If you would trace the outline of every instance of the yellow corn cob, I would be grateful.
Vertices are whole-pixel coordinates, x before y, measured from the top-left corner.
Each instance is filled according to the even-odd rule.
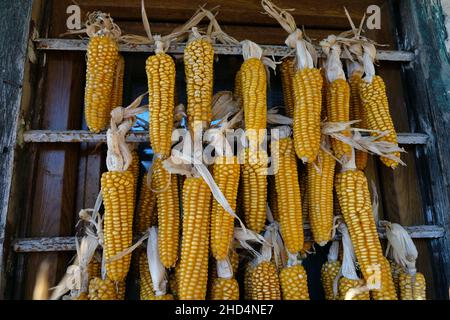
[[[399,281],[400,275],[403,271],[404,272],[403,268],[393,260],[389,260],[390,267],[391,273],[393,279],[397,294],[399,297],[400,293]]]
[[[305,269],[302,265],[296,265],[294,266],[288,267],[281,270],[280,275],[280,280],[283,300],[310,300],[309,296],[307,276]]]
[[[379,258],[380,260],[381,290],[372,290],[371,295],[374,300],[397,300],[398,297],[393,279],[390,270],[390,265],[388,260],[381,253]]]
[[[266,219],[267,201],[267,176],[263,174],[267,171],[267,154],[260,150],[258,157],[254,152],[249,152],[249,149],[244,149],[244,162],[242,166],[242,191],[245,222],[247,227],[257,233],[261,232],[264,227]]]
[[[114,76],[114,82],[112,94],[111,99],[111,108],[113,109],[117,107],[119,107],[123,105],[123,82],[125,66],[125,61],[122,55],[119,54],[119,57],[117,65]]]
[[[194,178],[190,177],[185,180],[183,188],[183,208],[182,241],[179,280],[179,285],[178,292],[180,300],[204,300],[207,292],[208,268],[209,230],[209,219],[211,203],[211,192],[205,181],[201,178]]]
[[[211,218],[211,251],[215,259],[220,260],[225,259],[228,255],[234,232],[234,219],[214,198],[213,200]],[[239,182],[240,168],[236,157],[222,157],[217,157],[213,166],[213,177],[217,185],[224,195],[234,212],[236,208],[236,202]]]
[[[321,130],[320,117],[321,119],[322,91],[322,77],[319,69],[312,68],[310,69],[304,69],[296,72],[293,80],[294,106],[293,126],[295,149],[297,156],[305,163],[310,163],[315,161],[320,148]]]
[[[175,101],[174,97],[175,89],[175,64],[172,58],[168,55],[164,53],[157,53],[146,60],[146,69],[148,81],[149,99],[150,139],[153,151],[165,158],[170,157],[171,147],[172,130],[174,121],[174,105]]]
[[[148,230],[152,226],[157,225],[157,215],[156,200],[157,196],[155,192],[150,189],[147,184],[147,178],[143,177],[141,184],[139,199],[137,208],[136,221],[136,232],[140,234]],[[152,178],[152,185],[154,190],[156,189],[155,182]]]
[[[333,189],[335,166],[335,161],[333,157],[321,149],[318,158],[319,159],[318,164],[308,164],[307,168],[308,178],[308,195],[309,217],[314,241],[323,247],[327,242],[331,240],[333,225]]]
[[[148,261],[146,253],[142,250],[139,254],[139,276],[140,282],[139,280],[140,288],[140,299],[143,300],[150,300],[154,297],[154,293],[152,281],[151,276],[148,265]]]
[[[125,300],[126,294],[126,282],[124,281],[118,281],[116,285],[116,291],[117,299],[120,300]]]
[[[237,249],[231,249],[230,252],[230,261],[232,268],[233,273],[234,275],[237,274],[239,265],[239,256],[236,250]]]
[[[308,180],[307,167],[300,163],[298,168],[299,174],[299,182],[301,195],[302,203],[302,218],[304,223],[309,222],[309,213],[308,194],[307,190]]]
[[[321,116],[321,120],[326,121],[327,121],[327,98],[328,82],[326,76],[326,70],[327,69],[324,68],[320,69],[323,83],[322,86],[322,105]]]
[[[128,248],[132,245],[132,228],[135,199],[134,184],[134,177],[129,170],[124,172],[104,172],[101,178],[101,184],[104,207],[105,207],[104,222],[104,248],[106,261]],[[112,262],[106,263],[106,272],[109,278],[114,281],[121,281],[125,279],[130,266],[131,254],[125,256]]]
[[[365,280],[369,281],[376,273],[376,269],[381,270],[381,290],[376,290],[373,294],[376,299],[395,299],[395,289],[389,268],[389,264],[383,256],[381,245],[379,240],[371,205],[371,197],[368,186],[367,179],[362,171],[358,170],[348,170],[337,174],[335,185],[340,207],[349,231],[359,265]]]
[[[295,64],[293,58],[285,58],[281,64],[280,68],[282,84],[283,95],[286,111],[286,115],[292,119],[294,112],[294,97],[293,93],[292,84],[295,72]]]
[[[101,263],[99,262],[94,258],[93,258],[88,265],[88,267],[87,269],[89,281],[93,278],[102,276],[101,275]]]
[[[166,295],[156,296],[155,296],[149,299],[150,300],[165,300],[167,301],[174,300],[174,296],[171,294],[164,294]]]
[[[153,178],[155,181],[157,196],[158,230],[158,248],[161,261],[166,268],[174,267],[178,258],[179,232],[180,216],[179,208],[177,176],[169,173],[163,166],[161,158],[155,158],[153,166]]]
[[[140,167],[140,162],[139,155],[137,151],[138,150],[133,149],[131,152],[132,157],[132,161],[128,169],[133,175],[134,179],[134,185],[135,193],[137,193],[137,186],[139,177]]]
[[[118,300],[116,292],[116,287],[114,282],[109,279],[103,280],[100,278],[93,278],[89,283],[89,300]]]
[[[339,280],[338,288],[339,296],[339,300],[346,300],[346,296],[347,292],[351,289],[354,289],[362,286],[366,283],[362,280],[350,279],[343,277],[342,276]],[[353,296],[352,300],[370,300],[370,296],[369,291],[365,291]]]
[[[352,74],[349,80],[350,90],[350,120],[361,120],[355,126],[363,129],[367,129],[367,125],[365,119],[361,101],[360,94],[359,90],[362,79],[362,74],[357,72]],[[366,169],[368,158],[368,153],[359,150],[355,150],[355,160],[357,169],[362,170]]]
[[[241,101],[242,104],[242,82],[241,70],[238,70],[235,77],[234,94],[235,98]]]
[[[252,272],[251,281],[251,296],[252,300],[281,300],[281,296],[280,283],[277,270],[275,264],[271,262],[265,261],[257,265]]]
[[[405,272],[401,272],[399,276],[400,300],[426,300],[426,283],[425,278],[423,274],[418,272],[414,275]]]
[[[119,48],[117,42],[111,36],[106,35],[102,36],[95,36],[90,39],[87,50],[87,65],[85,95],[85,115],[87,125],[90,131],[97,133],[108,127],[110,121],[111,105],[111,98],[113,93],[114,77],[119,57]]]
[[[241,68],[242,90],[245,125],[245,130],[257,130],[256,137],[251,133],[247,136],[251,144],[251,140],[255,138],[257,142],[263,141],[260,139],[262,132],[258,131],[266,128],[267,109],[266,70],[261,60],[256,58],[251,58],[243,62]]]
[[[297,162],[292,138],[288,137],[272,142],[272,155],[275,165],[275,182],[278,199],[278,211],[280,215],[280,222],[281,232],[286,248],[289,252],[294,254],[298,252],[303,248],[304,242],[303,226],[301,204],[301,197],[298,179]]]
[[[239,300],[239,286],[238,282],[233,278],[229,279],[219,278],[215,278],[212,284],[211,300]]]
[[[360,96],[368,129],[373,130],[389,131],[389,134],[378,140],[389,142],[394,144],[398,144],[397,136],[393,122],[390,114],[388,101],[386,93],[386,88],[383,79],[379,76],[374,76],[372,84],[365,81],[360,81]],[[386,166],[395,169],[399,164],[395,161],[381,156],[381,160]],[[393,155],[400,158],[400,153],[396,151]]]
[[[350,88],[348,83],[342,79],[338,79],[327,85],[327,118],[329,122],[348,122],[350,117],[349,113],[350,111]],[[331,141],[332,148],[337,159],[343,159],[345,162],[351,159],[352,153],[352,149],[350,145],[332,138]],[[341,133],[346,136],[350,136],[350,132],[348,131]]]
[[[275,221],[280,221],[279,219],[278,204],[278,197],[276,191],[275,183],[275,179],[274,175],[269,175],[267,181],[268,179],[268,201],[271,212]]]
[[[250,264],[252,263],[247,263],[244,274],[244,300],[251,300],[252,298],[252,277],[254,269],[254,267]]]
[[[338,300],[336,299],[339,298],[334,296],[333,288],[333,284],[335,279],[338,274],[341,267],[341,262],[339,261],[326,261],[322,267],[321,272],[321,278],[322,284],[325,294],[325,299],[328,300]]]
[[[213,66],[214,50],[212,44],[205,39],[197,39],[189,42],[184,51],[185,74],[187,91],[187,113],[189,125],[192,129],[196,122],[201,122],[203,126],[210,124],[212,115],[211,112],[211,107],[213,92]]]

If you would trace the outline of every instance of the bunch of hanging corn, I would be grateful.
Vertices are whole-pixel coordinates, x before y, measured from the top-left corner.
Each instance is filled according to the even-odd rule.
[[[117,70],[121,70],[119,62],[119,47],[117,41],[118,36],[120,36],[120,30],[112,21],[109,15],[103,13],[95,12],[90,15],[87,24],[87,32],[90,38],[87,49],[87,65],[85,95],[84,99],[86,123],[90,131],[97,133],[107,128],[109,124],[110,116],[113,107],[112,103],[118,103],[120,88],[123,84],[118,81],[114,81],[117,77],[120,81],[120,74],[117,74]],[[109,20],[110,23],[106,24],[101,20]],[[116,82],[116,90],[114,88]],[[112,97],[116,97],[115,101]]]
[[[211,192],[205,181],[199,177],[187,177],[184,183],[183,190],[183,213],[182,234],[181,257],[179,264],[179,272],[178,295],[180,300],[204,300],[206,296],[208,275],[208,262],[209,240],[210,222]]]
[[[315,242],[322,246],[326,245],[331,240],[333,225],[333,189],[335,166],[336,162],[332,156],[323,150],[321,149],[319,152],[317,164],[312,163],[307,165],[307,181],[308,203],[308,215],[311,226],[313,237]]]
[[[201,123],[202,128],[209,126],[211,119],[211,106],[213,94],[213,66],[214,50],[209,38],[198,35],[194,29],[193,32],[193,39],[187,45],[184,51],[185,74],[187,91],[187,109],[188,123],[191,130]]]

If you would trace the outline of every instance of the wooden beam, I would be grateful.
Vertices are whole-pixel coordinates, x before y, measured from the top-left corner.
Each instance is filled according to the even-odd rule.
[[[450,65],[445,46],[446,32],[442,9],[439,0],[417,0],[415,1],[391,1],[396,14],[398,41],[399,48],[403,50],[417,49],[417,57],[412,63],[402,66],[405,87],[408,92],[407,100],[410,126],[416,130],[429,133],[430,140],[426,147],[417,149],[414,154],[417,158],[417,172],[420,189],[425,220],[427,224],[439,224],[446,230],[444,237],[431,241],[432,260],[430,263],[433,269],[434,281],[437,291],[437,299],[448,300],[450,283],[450,149],[448,145],[450,140],[449,120],[450,116]]]
[[[16,139],[18,131],[20,127],[20,114],[22,95],[25,64],[27,60],[27,54],[28,38],[32,5],[32,0],[19,0],[14,2],[6,1],[0,1],[0,31],[0,43],[2,44],[0,50],[0,68],[1,72],[0,79],[0,104],[1,108],[0,125],[0,238],[0,300],[4,298],[5,292],[4,291],[6,279],[5,261],[8,254],[7,244],[8,244],[8,214],[10,202],[10,196],[13,174],[13,168],[14,158],[17,140]]]
[[[69,251],[76,251],[76,237],[43,237],[41,238],[28,238],[16,239],[13,244],[13,249],[19,253],[46,252]],[[444,228],[436,226],[424,225],[422,226],[415,226],[405,227],[405,228],[413,239],[436,239],[444,236]],[[313,240],[309,226],[305,224],[305,241],[311,241]],[[384,239],[386,238],[385,228],[378,228],[379,236]],[[336,240],[340,239],[338,235]]]
[[[35,41],[37,49],[51,51],[57,50],[68,51],[86,51],[88,40],[62,39],[36,39]],[[411,52],[405,51],[378,50],[377,55],[377,59],[380,61],[386,61],[409,62],[415,60],[415,54]],[[281,57],[293,55],[292,50],[286,46],[278,45],[261,45],[266,55],[271,56]],[[215,53],[221,55],[242,55],[242,47],[238,45],[222,45],[216,44],[214,47]],[[155,45],[137,45],[121,44],[120,47],[121,52],[153,53],[155,50]],[[171,45],[167,52],[171,54],[181,54],[184,52],[185,44],[183,43]],[[317,46],[316,47],[319,57],[325,57],[321,47]]]
[[[29,131],[26,131],[23,136],[24,142],[31,143],[68,143],[91,142],[106,142],[106,133],[95,134],[88,131],[78,130],[57,131],[47,130],[33,130]],[[425,134],[417,133],[398,133],[398,140],[400,144],[413,145],[426,145],[429,137]],[[147,142],[149,141],[149,135],[147,131],[135,131],[127,135],[126,141],[134,143]]]

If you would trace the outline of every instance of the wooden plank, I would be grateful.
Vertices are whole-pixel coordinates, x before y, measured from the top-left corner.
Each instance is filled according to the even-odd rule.
[[[59,131],[45,130],[31,130],[24,132],[23,136],[24,142],[31,143],[68,143],[91,142],[106,142],[106,134],[104,133],[95,134],[88,131],[78,130],[63,130]],[[413,133],[398,133],[398,139],[400,144],[415,145],[423,145],[427,144],[428,138],[427,134]],[[149,141],[149,135],[147,131],[135,131],[128,134],[125,141],[129,142],[136,143]]]
[[[16,239],[13,244],[13,248],[16,252],[20,253],[43,252],[71,251],[75,251],[76,247],[76,237],[44,237],[40,238],[28,238]],[[436,239],[444,236],[444,229],[437,226],[423,225],[421,226],[415,226],[405,227],[405,228],[413,239]],[[305,241],[313,241],[309,225],[305,225]],[[379,228],[379,236],[384,239],[386,238],[385,228]],[[334,239],[339,240],[339,235]]]
[[[437,299],[448,299],[450,284],[450,215],[448,210],[450,206],[450,149],[447,144],[450,139],[449,121],[450,117],[450,66],[445,46],[446,33],[443,18],[442,9],[438,0],[419,0],[415,1],[391,1],[397,17],[398,46],[405,51],[417,47],[417,59],[413,62],[402,67],[405,86],[408,93],[407,101],[410,127],[416,130],[429,133],[430,141],[425,147],[416,149],[414,154],[417,159],[417,172],[420,189],[425,220],[427,224],[440,224],[446,231],[444,237],[430,242],[432,252],[430,265],[433,269]]]
[[[321,28],[348,28],[348,22],[343,9],[345,5],[353,18],[357,21],[361,19],[369,5],[382,5],[386,0],[341,0],[327,1],[305,0],[300,1],[292,0],[276,0],[275,4],[283,8],[292,8],[296,10],[292,12],[298,26],[304,25],[308,27]],[[213,8],[219,5],[217,18],[220,24],[249,25],[277,25],[276,20],[262,13],[263,9],[259,0],[236,0],[232,1],[216,0],[209,0],[206,8]],[[158,21],[183,23],[188,20],[199,6],[205,5],[206,1],[200,0],[152,0],[145,3],[150,22]],[[117,21],[126,20],[141,21],[140,0],[117,1],[111,0],[76,0],[84,13],[99,10],[110,13]]]
[[[35,41],[37,49],[51,51],[86,51],[88,40],[62,39],[36,39]],[[380,61],[387,61],[408,62],[413,61],[415,57],[414,53],[406,51],[378,50],[377,55],[377,59]],[[270,56],[281,57],[293,55],[292,50],[286,46],[280,45],[261,45],[266,55]],[[242,55],[242,47],[238,45],[226,45],[216,44],[214,47],[215,53],[221,55]],[[120,52],[154,53],[155,45],[138,45],[120,44]],[[167,52],[171,54],[181,54],[184,52],[185,44],[183,43],[171,45]],[[316,46],[319,57],[325,57],[320,46]]]
[[[27,60],[27,52],[28,38],[32,5],[32,1],[28,0],[20,0],[12,2],[0,1],[0,31],[0,43],[2,44],[0,50],[0,68],[1,72],[0,79],[1,83],[0,88],[0,103],[2,111],[0,115],[0,171],[2,174],[0,176],[0,299],[3,299],[4,295],[6,271],[5,266],[6,258],[8,254],[8,247],[9,241],[8,236],[10,232],[9,227],[8,215],[13,172],[13,165],[15,153],[17,132],[20,126],[20,120],[19,116],[21,104],[25,63]]]

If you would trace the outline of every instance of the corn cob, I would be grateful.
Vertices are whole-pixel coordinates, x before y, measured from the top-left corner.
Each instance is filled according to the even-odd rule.
[[[404,272],[402,267],[393,260],[389,260],[390,267],[391,273],[393,279],[397,294],[399,297],[400,293],[399,281],[400,275],[403,271]]]
[[[280,275],[280,280],[283,300],[310,300],[309,296],[308,287],[307,275],[305,270],[302,265],[297,265],[288,267],[281,270]]]
[[[245,220],[247,227],[257,233],[261,232],[264,227],[266,219],[267,195],[267,176],[263,174],[267,171],[267,154],[262,151],[261,150],[258,156],[256,155],[247,148],[244,151],[244,162],[241,169],[242,181],[242,191],[244,212]]]
[[[301,204],[301,197],[298,179],[297,162],[292,138],[288,137],[272,142],[272,156],[277,167],[275,171],[275,182],[278,199],[278,211],[280,215],[280,220],[281,232],[286,248],[289,252],[294,254],[299,252],[303,248],[304,242],[303,226]]]
[[[211,300],[239,300],[239,285],[235,278],[228,279],[222,278],[216,278],[212,284],[212,291]]]
[[[254,272],[254,267],[250,264],[252,263],[247,263],[244,274],[244,300],[251,300],[252,298],[252,276]]]
[[[384,141],[392,143],[396,145],[398,144],[397,136],[393,122],[390,114],[388,101],[386,93],[386,88],[383,79],[379,76],[374,76],[372,83],[369,83],[365,81],[360,81],[360,96],[368,129],[372,130],[389,131],[389,134],[379,139],[379,141]],[[394,169],[398,166],[398,162],[381,156],[381,161],[387,166]],[[400,153],[396,151],[393,155],[400,158]]]
[[[328,261],[322,266],[321,273],[321,278],[322,284],[325,294],[325,299],[328,300],[337,300],[337,297],[335,297],[333,289],[333,284],[337,275],[338,275],[339,271],[341,267],[341,262],[337,260],[335,261]]]
[[[328,81],[326,77],[326,69],[324,68],[321,69],[322,82],[323,80],[322,89],[322,100],[321,119],[324,121],[328,120],[327,119],[327,97],[328,85]]]
[[[242,77],[241,70],[238,70],[235,77],[234,92],[234,94],[236,99],[241,101],[242,104]]]
[[[118,300],[125,300],[126,294],[126,283],[125,281],[121,281],[116,283],[116,295]]]
[[[346,278],[342,276],[339,280],[338,288],[339,296],[339,300],[346,300],[348,291],[362,286],[365,284],[363,280],[359,279],[360,280]],[[369,291],[365,291],[360,293],[353,296],[351,300],[370,300],[370,296]]]
[[[175,101],[174,97],[175,89],[175,64],[172,58],[168,55],[164,53],[158,53],[146,59],[146,70],[148,79],[150,122],[150,139],[153,151],[165,158],[170,157],[171,147],[172,130],[174,121],[174,105]]]
[[[214,198],[213,200],[211,218],[211,251],[215,259],[220,260],[225,259],[228,255],[234,232],[234,219]],[[240,167],[236,157],[217,157],[213,166],[213,177],[217,185],[224,195],[234,212],[236,208],[236,202],[239,183]]]
[[[117,107],[118,107],[122,106],[123,102],[123,82],[125,66],[125,61],[123,56],[119,54],[117,65],[114,76],[114,82],[112,94],[111,99],[111,110]]]
[[[237,274],[239,265],[239,255],[236,250],[237,249],[231,249],[230,252],[230,261],[232,268],[233,273],[234,275]]]
[[[251,296],[252,300],[281,300],[281,296],[280,283],[278,275],[275,264],[268,261],[264,261],[257,265],[252,272],[251,279]]]
[[[135,228],[136,226],[136,232],[140,234],[148,230],[152,226],[157,225],[157,212],[156,201],[157,195],[148,186],[146,176],[142,180],[138,204],[137,208],[136,221]],[[155,182],[154,178],[152,181],[153,189],[156,189]]]
[[[372,211],[371,198],[366,177],[362,171],[358,170],[349,170],[339,173],[336,177],[335,186],[341,210],[348,228],[362,274],[367,281],[373,277],[378,267],[381,272],[381,289],[373,292],[373,296],[377,299],[395,299],[395,289],[389,268],[389,264],[382,254],[382,250],[377,231]]]
[[[350,111],[350,88],[348,83],[343,79],[336,79],[327,86],[327,118],[329,122],[348,122],[350,117],[349,113]],[[341,141],[332,138],[331,141],[332,148],[337,159],[342,160],[346,162],[350,160],[352,156],[352,150],[351,146]],[[346,136],[350,136],[350,132],[348,131],[341,133]]]
[[[158,230],[158,245],[160,258],[163,265],[167,268],[175,267],[178,257],[179,231],[180,217],[178,195],[178,189],[177,176],[169,173],[163,166],[163,160],[160,158],[155,158],[153,166],[153,178],[155,181],[157,196]]]
[[[137,192],[137,186],[139,178],[140,168],[140,162],[139,155],[136,149],[134,149],[131,151],[132,161],[128,169],[133,175],[134,179],[134,188],[136,194]]]
[[[286,115],[291,118],[293,117],[294,113],[294,100],[292,84],[294,76],[295,70],[295,63],[293,58],[285,58],[281,64],[280,70],[281,74],[282,86],[284,102],[286,109]]]
[[[423,274],[418,272],[413,275],[406,272],[402,272],[399,276],[400,300],[426,300],[426,287],[425,278]]]
[[[327,242],[331,240],[333,225],[333,189],[335,166],[335,162],[334,158],[321,149],[319,152],[318,160],[318,167],[314,164],[307,164],[308,184],[308,195],[309,217],[314,241],[323,247]]]
[[[366,129],[367,127],[362,106],[359,89],[362,78],[362,74],[359,72],[354,72],[349,79],[350,93],[350,120],[361,120],[355,125],[359,128]],[[366,169],[368,158],[368,153],[359,150],[355,150],[355,160],[357,169],[362,170]]]
[[[296,71],[293,81],[294,105],[293,125],[295,149],[297,156],[305,163],[310,163],[315,161],[320,147],[321,131],[320,116],[321,118],[322,90],[322,77],[319,69],[312,68]]]
[[[104,248],[106,261],[128,248],[132,245],[132,228],[135,198],[134,185],[134,177],[130,171],[120,172],[111,171],[103,173],[101,180],[102,195],[105,208],[104,221]],[[125,279],[130,266],[131,254],[128,254],[119,259],[106,264],[106,272],[109,278],[114,281],[121,281]]]
[[[89,263],[87,269],[89,282],[92,278],[99,277],[101,276],[101,264],[102,263],[98,262],[94,257]]]
[[[212,115],[211,112],[211,107],[213,92],[213,66],[214,50],[212,44],[206,39],[199,38],[188,43],[184,51],[185,74],[187,90],[187,110],[188,122],[191,129],[195,126],[197,122],[201,122],[203,126],[210,124]]]
[[[154,299],[154,291],[151,276],[148,265],[148,261],[146,253],[143,251],[141,251],[139,257],[139,261],[140,295],[140,299],[143,300],[152,300],[153,297]]]
[[[108,127],[112,108],[111,101],[111,97],[113,93],[114,76],[119,58],[118,47],[117,41],[112,37],[108,35],[96,36],[90,38],[87,50],[87,68],[85,94],[85,115],[87,125],[90,131],[97,133]]]
[[[205,181],[201,178],[194,178],[190,177],[185,180],[183,188],[183,224],[180,269],[180,273],[178,293],[180,300],[204,300],[206,295],[207,288],[208,272],[209,227],[209,219],[211,203],[211,192]]]
[[[95,278],[90,281],[89,286],[89,300],[118,300],[116,292],[116,287],[113,281],[109,279],[103,280],[100,278]]]

